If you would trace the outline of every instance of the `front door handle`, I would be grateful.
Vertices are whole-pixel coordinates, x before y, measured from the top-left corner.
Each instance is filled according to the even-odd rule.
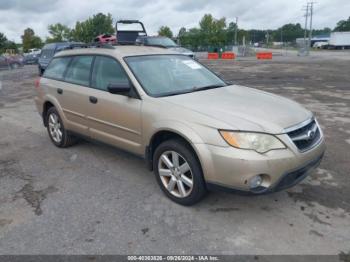
[[[89,99],[91,103],[95,104],[99,101],[98,100],[96,97],[92,96],[90,96]]]
[[[58,88],[57,91],[58,94],[62,94],[63,92],[64,91],[60,88]]]

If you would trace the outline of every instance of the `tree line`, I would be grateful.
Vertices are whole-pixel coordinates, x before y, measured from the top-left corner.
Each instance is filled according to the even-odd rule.
[[[300,23],[292,24],[293,23],[286,24],[275,30],[259,30],[255,29],[247,30],[238,28],[235,22],[227,21],[225,17],[220,18],[216,18],[209,14],[205,14],[200,21],[198,27],[188,28],[182,27],[176,35],[172,31],[168,26],[161,26],[157,34],[177,39],[181,45],[187,46],[195,50],[200,49],[201,47],[230,45],[234,44],[236,39],[238,44],[247,43],[263,42],[265,43],[274,41],[279,42],[294,42],[296,38],[304,36],[304,30]],[[44,40],[35,34],[34,30],[30,28],[25,29],[22,37],[22,46],[24,53],[33,48],[40,48],[46,43],[67,41],[88,42],[92,42],[97,35],[104,34],[115,34],[115,28],[111,14],[98,13],[84,21],[77,21],[74,27],[71,28],[60,23],[52,24],[48,26],[48,30],[49,36]],[[19,47],[13,42],[8,40],[5,35],[0,32],[0,54],[7,49],[16,49]],[[348,19],[339,21],[333,31],[350,31],[350,16]],[[326,34],[331,32],[332,28],[327,28],[313,30],[313,35]],[[235,37],[237,29],[237,38]]]

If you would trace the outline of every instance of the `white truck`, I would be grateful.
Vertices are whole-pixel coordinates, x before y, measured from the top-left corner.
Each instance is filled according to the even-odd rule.
[[[329,44],[328,47],[330,49],[345,49],[350,48],[350,32],[332,32],[328,43]]]

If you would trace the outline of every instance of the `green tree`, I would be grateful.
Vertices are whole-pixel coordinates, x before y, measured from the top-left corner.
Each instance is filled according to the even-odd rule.
[[[161,26],[159,30],[158,31],[158,35],[160,36],[164,36],[169,38],[173,38],[173,33],[169,27],[167,26]]]
[[[200,30],[201,38],[203,41],[203,45],[208,45],[217,46],[225,44],[226,40],[226,20],[224,17],[220,19],[216,19],[210,14],[205,14],[201,20],[199,24],[200,26]]]
[[[333,31],[340,31],[338,32],[350,31],[350,17],[346,20],[340,20],[337,24]]]
[[[313,31],[313,35],[319,35],[330,34],[332,30],[330,29],[332,28],[326,27],[322,29],[314,29]]]
[[[226,30],[226,43],[234,44],[232,43],[234,43],[235,33],[237,27],[236,23],[232,22],[230,22],[228,28]]]
[[[33,30],[34,29],[28,28],[24,30],[24,34],[21,36],[23,44],[23,51],[26,52],[30,49],[33,48],[41,48],[43,44],[41,39],[39,38],[41,37],[36,36]]]
[[[2,33],[0,31],[0,54],[4,52],[6,48],[7,40],[6,36]]]
[[[48,37],[46,41],[47,43],[56,42],[69,41],[71,37],[71,29],[68,27],[60,23],[55,23],[57,24],[52,24],[48,26],[50,37]]]
[[[16,51],[17,53],[18,51],[18,47],[13,41],[9,41],[3,33],[0,33],[0,54],[4,53],[8,49],[12,49]]]
[[[300,23],[295,24],[289,23],[290,24],[286,24],[276,30],[275,30],[271,32],[271,41],[276,41],[280,42],[281,40],[284,42],[295,42],[296,38],[299,38],[304,36],[304,29],[302,28]]]
[[[114,34],[115,30],[113,24],[113,20],[111,14],[106,15],[102,13],[99,13],[95,15],[82,22],[78,21],[75,26],[75,27],[71,32],[71,36],[72,40],[86,42],[91,42],[97,36],[103,34]]]
[[[249,41],[250,41],[253,43],[266,41],[265,40],[266,31],[262,30],[252,29],[247,31],[249,35]]]

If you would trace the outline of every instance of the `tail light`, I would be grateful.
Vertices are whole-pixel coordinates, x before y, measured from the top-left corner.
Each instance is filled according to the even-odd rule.
[[[40,87],[40,79],[42,78],[38,77],[35,81],[35,88],[39,89],[38,88]]]

